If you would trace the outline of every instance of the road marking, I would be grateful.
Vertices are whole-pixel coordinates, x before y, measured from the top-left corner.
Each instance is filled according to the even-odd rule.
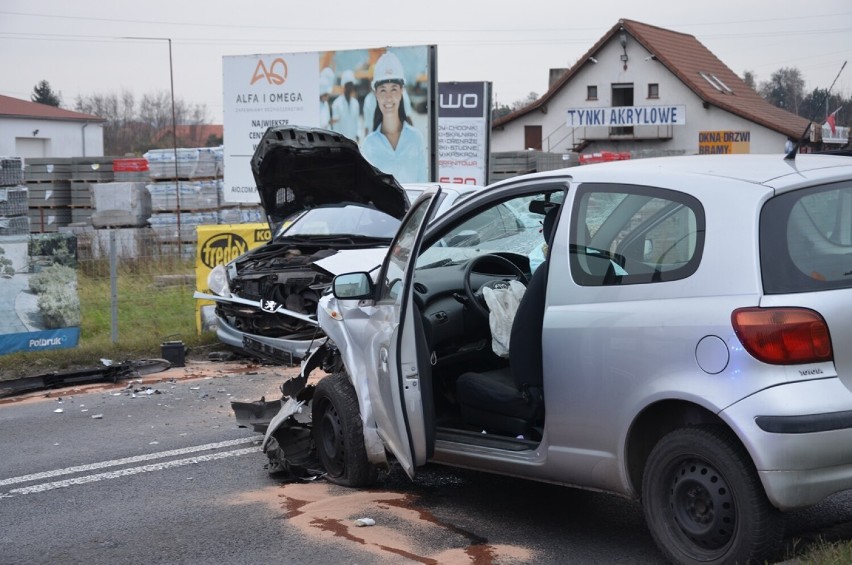
[[[256,442],[260,440],[259,436],[225,441],[142,455],[107,461],[27,475],[0,480],[0,486],[40,480],[64,475],[90,471],[117,466],[138,463],[163,458],[184,455],[201,451],[218,449],[248,443]]]
[[[258,447],[251,447],[188,458],[147,465],[103,473],[85,476],[13,489],[6,493],[0,493],[0,498],[19,495],[38,493],[60,488],[96,482],[103,480],[125,477],[147,472],[158,471],[176,467],[205,462],[259,452]]]

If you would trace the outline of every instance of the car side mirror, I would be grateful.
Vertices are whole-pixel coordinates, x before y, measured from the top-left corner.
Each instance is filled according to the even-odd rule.
[[[373,293],[373,283],[368,273],[364,272],[355,272],[336,276],[333,280],[332,285],[332,290],[333,294],[336,298],[349,300],[356,299],[364,299],[372,297]]]

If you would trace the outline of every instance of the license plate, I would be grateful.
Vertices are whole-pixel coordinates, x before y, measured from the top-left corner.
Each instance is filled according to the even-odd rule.
[[[288,352],[247,336],[243,336],[243,346],[246,350],[281,363],[289,365],[293,365],[293,358],[292,353]]]

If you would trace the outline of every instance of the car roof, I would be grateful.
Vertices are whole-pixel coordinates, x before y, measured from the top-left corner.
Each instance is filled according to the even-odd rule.
[[[834,155],[800,154],[793,160],[785,160],[782,154],[746,155],[705,155],[664,157],[618,161],[580,166],[554,171],[533,174],[528,176],[544,178],[560,175],[568,175],[576,182],[624,182],[640,184],[653,183],[655,178],[669,178],[697,176],[733,179],[781,192],[804,185],[848,179],[852,178],[852,158]]]

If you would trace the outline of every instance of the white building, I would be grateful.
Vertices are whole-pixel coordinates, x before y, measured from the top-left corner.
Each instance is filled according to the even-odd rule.
[[[605,151],[630,152],[633,156],[708,153],[783,153],[788,138],[798,139],[805,130],[808,120],[774,106],[763,99],[694,37],[629,20],[620,20],[571,68],[564,71],[539,100],[493,122],[491,144],[492,152],[518,151],[529,149],[559,153],[574,151],[585,153]]]
[[[103,156],[103,124],[107,121],[96,116],[0,95],[0,155],[27,158],[95,156]]]

